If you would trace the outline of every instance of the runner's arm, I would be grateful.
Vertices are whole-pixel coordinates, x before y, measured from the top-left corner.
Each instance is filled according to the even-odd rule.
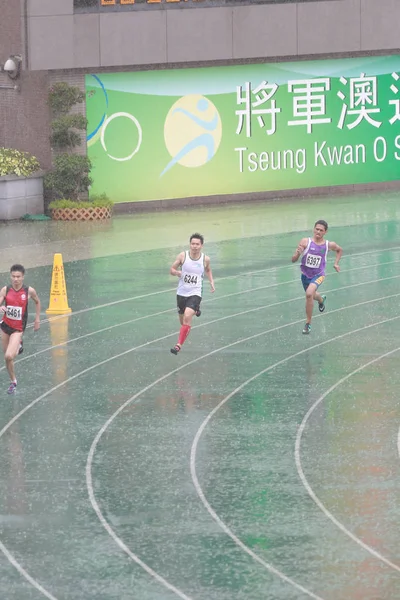
[[[0,291],[0,305],[2,305],[5,299],[6,295],[6,286],[4,286]],[[0,306],[0,310],[3,315],[6,311],[6,306],[4,305],[2,306]]]
[[[184,260],[185,254],[184,252],[181,252],[177,257],[170,269],[170,274],[174,276],[181,277],[181,270],[177,268],[182,266]]]
[[[292,263],[296,262],[304,251],[307,246],[308,241],[307,238],[302,238],[302,239],[299,243],[297,248],[291,259]]]
[[[37,294],[35,289],[31,287],[29,287],[28,292],[30,298],[35,302],[36,306],[36,311],[34,323],[34,331],[37,331],[40,327],[40,317],[41,305],[40,300]]]
[[[339,262],[342,256],[343,251],[342,249],[337,243],[333,242],[329,242],[328,246],[329,250],[331,250],[336,252],[336,256],[334,264],[334,269],[338,272],[340,272]]]
[[[208,256],[206,256],[205,259],[205,271],[210,283],[212,294],[215,290],[215,287],[213,277],[211,268],[210,264],[210,260]]]

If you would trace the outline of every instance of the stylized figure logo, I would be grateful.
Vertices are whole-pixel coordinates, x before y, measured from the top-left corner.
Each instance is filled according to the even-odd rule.
[[[189,95],[181,98],[172,106],[166,118],[164,129],[164,136],[166,147],[172,158],[160,175],[164,176],[174,165],[179,164],[186,167],[199,167],[211,160],[218,150],[222,135],[221,119],[215,105],[208,99],[200,95]]]

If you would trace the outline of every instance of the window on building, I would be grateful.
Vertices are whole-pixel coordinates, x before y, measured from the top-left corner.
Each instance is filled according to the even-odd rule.
[[[204,2],[204,3],[209,5],[215,3],[220,5],[227,4],[231,5],[238,3],[249,4],[253,1],[255,3],[260,4],[264,3],[269,4],[276,4],[300,2],[314,2],[315,0],[74,0],[74,8],[82,10],[87,9],[99,8],[110,6],[112,7],[142,4],[153,4],[184,3],[187,5]]]
[[[74,0],[74,8],[85,8],[96,7],[100,4],[99,0]]]

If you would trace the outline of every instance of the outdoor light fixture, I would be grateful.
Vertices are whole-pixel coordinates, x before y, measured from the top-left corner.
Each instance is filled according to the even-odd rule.
[[[10,78],[14,80],[20,76],[22,61],[22,57],[19,55],[11,55],[2,66],[1,70],[7,73]]]

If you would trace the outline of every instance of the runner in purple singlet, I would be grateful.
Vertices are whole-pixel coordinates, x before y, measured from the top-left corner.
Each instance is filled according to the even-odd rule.
[[[310,334],[314,299],[318,301],[320,313],[325,310],[325,304],[326,296],[319,293],[318,289],[325,279],[326,259],[329,250],[336,252],[336,258],[333,266],[338,273],[340,271],[339,262],[343,252],[341,247],[334,242],[330,242],[324,239],[328,226],[327,222],[323,220],[319,220],[315,224],[312,238],[303,238],[300,242],[292,258],[293,263],[297,261],[301,255],[301,279],[306,295],[306,322],[302,332],[304,334]]]

